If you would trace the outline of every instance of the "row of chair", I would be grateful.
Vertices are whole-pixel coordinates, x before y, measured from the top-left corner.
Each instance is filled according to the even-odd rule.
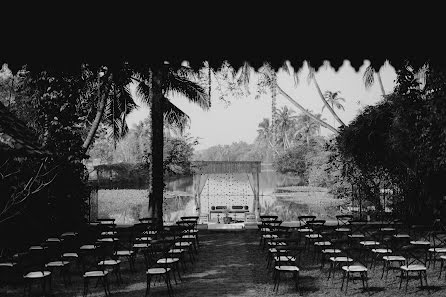
[[[368,289],[368,269],[375,269],[378,262],[383,262],[381,279],[385,274],[387,279],[389,270],[398,269],[400,273],[400,288],[405,277],[407,290],[409,274],[418,274],[421,284],[427,286],[427,275],[426,271],[431,261],[441,260],[440,277],[444,266],[446,233],[442,230],[428,228],[421,231],[406,227],[400,222],[386,222],[372,223],[355,220],[349,215],[339,215],[337,226],[327,226],[324,220],[319,220],[314,216],[300,216],[298,227],[284,227],[277,216],[261,216],[260,233],[260,245],[263,249],[268,245],[267,262],[267,267],[274,267],[274,272],[275,289],[278,289],[279,281],[277,271],[287,270],[291,269],[296,276],[296,287],[299,270],[299,261],[301,254],[313,252],[313,261],[320,260],[321,268],[325,267],[326,262],[330,263],[327,279],[334,277],[334,273],[339,270],[343,273],[341,289],[342,291],[346,279],[346,291],[350,279],[357,276],[362,280],[364,289]],[[281,260],[286,260],[286,268],[281,268]],[[292,256],[288,256],[291,250],[295,252]],[[290,250],[290,242],[293,242],[293,248]]]
[[[177,283],[176,276],[181,279],[179,266],[186,270],[185,256],[189,255],[189,260],[192,264],[198,251],[199,243],[197,225],[198,217],[184,217],[182,220],[171,226],[164,226],[160,228],[155,222],[143,221],[133,226],[126,232],[118,231],[113,220],[100,220],[91,224],[85,229],[80,232],[68,232],[48,238],[39,244],[35,244],[7,259],[3,259],[0,264],[0,271],[14,271],[23,276],[24,286],[24,293],[31,294],[31,284],[39,280],[44,293],[48,284],[50,289],[54,272],[56,269],[60,270],[64,285],[67,286],[71,284],[71,276],[74,263],[83,278],[83,296],[88,295],[90,281],[94,279],[103,286],[106,297],[110,294],[108,274],[115,274],[117,284],[122,283],[121,270],[120,266],[123,258],[127,258],[131,273],[135,272],[135,262],[138,256],[142,256],[145,267],[145,272],[147,276],[147,285],[146,296],[150,290],[150,283],[153,279],[164,280],[167,285],[169,295],[173,295],[172,286],[170,280],[172,276]]]

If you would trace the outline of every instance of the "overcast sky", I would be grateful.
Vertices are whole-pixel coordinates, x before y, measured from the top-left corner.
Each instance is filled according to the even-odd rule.
[[[204,149],[214,145],[223,144],[230,144],[238,141],[253,142],[257,134],[258,124],[265,118],[271,118],[271,93],[263,94],[259,99],[255,99],[256,89],[256,77],[251,76],[250,95],[243,98],[225,98],[230,102],[229,106],[219,99],[219,94],[214,87],[211,94],[212,106],[210,110],[204,111],[197,106],[190,103],[183,97],[170,97],[171,101],[191,117],[190,128],[187,132],[194,137],[199,137],[200,142],[196,149]],[[376,77],[374,86],[368,90],[364,88],[363,77],[365,69],[369,64],[367,60],[357,73],[346,60],[337,73],[330,67],[321,67],[316,73],[316,78],[323,93],[327,91],[341,91],[341,96],[347,100],[344,104],[345,111],[338,111],[339,117],[347,124],[356,116],[362,107],[375,104],[381,99],[381,92]],[[300,104],[316,113],[320,113],[323,105],[313,82],[307,84],[308,69],[305,64],[300,70],[298,86],[295,85],[293,76],[281,71],[278,75],[278,85]],[[390,93],[395,85],[396,74],[394,68],[388,64],[381,68],[380,72],[386,93]],[[129,115],[127,121],[130,127],[147,117],[148,111],[135,94],[135,100],[141,107]],[[278,93],[277,98],[277,108],[285,105],[299,112],[286,98]],[[325,108],[322,115],[330,125],[334,124],[333,116]],[[321,128],[322,135],[328,135],[333,133],[327,129]],[[217,84],[212,78],[212,88]],[[134,88],[131,88],[134,95]]]

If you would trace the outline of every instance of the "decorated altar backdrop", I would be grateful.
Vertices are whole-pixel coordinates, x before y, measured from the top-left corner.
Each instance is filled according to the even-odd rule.
[[[230,209],[234,206],[248,206],[249,211],[255,213],[258,219],[259,213],[259,174],[261,166],[261,161],[196,161],[191,163],[195,171],[193,186],[195,199],[196,203],[197,215],[208,214],[213,206],[226,206]],[[206,199],[202,199],[204,194],[202,193],[206,193]],[[202,192],[207,188],[207,192]]]
[[[248,179],[247,174],[239,173],[231,174],[228,173],[224,174],[215,174],[209,175],[201,195],[201,208],[202,214],[209,213],[213,206],[226,206],[229,210],[233,206],[248,206],[249,211],[253,211],[253,207],[254,195]]]

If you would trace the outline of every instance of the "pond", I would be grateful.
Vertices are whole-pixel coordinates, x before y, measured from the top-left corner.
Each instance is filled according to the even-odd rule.
[[[339,206],[345,202],[334,198],[323,188],[301,187],[301,178],[280,174],[273,171],[260,172],[259,179],[259,199],[261,213],[276,214],[282,221],[296,221],[298,216],[304,214],[311,214],[323,219],[332,220],[339,211]],[[234,205],[248,206],[250,212],[253,212],[253,195],[247,174],[221,174],[217,175],[210,175],[201,194],[201,214],[207,214],[212,206],[223,205],[230,207]],[[115,218],[118,224],[133,224],[141,217],[148,216],[148,194],[146,189],[101,189],[98,193],[98,216]],[[164,220],[170,222],[178,220],[181,216],[194,215],[196,211],[195,200],[193,196],[193,180],[192,176],[171,179],[166,181],[166,192],[164,206]],[[237,214],[239,219],[244,215]],[[218,220],[216,216],[210,220]]]

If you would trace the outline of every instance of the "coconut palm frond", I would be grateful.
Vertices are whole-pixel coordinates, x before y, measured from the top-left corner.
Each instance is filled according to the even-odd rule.
[[[181,66],[174,70],[170,69],[166,70],[172,72],[184,78],[186,78],[190,80],[195,81],[197,80],[199,76],[198,73],[191,68],[186,66]],[[209,68],[208,66],[207,68]]]
[[[169,100],[166,98],[164,98],[164,120],[172,126],[174,126],[178,128],[181,134],[189,125],[190,121],[190,120],[189,116],[180,109]]]
[[[121,119],[121,131],[124,131],[124,135],[128,132],[128,128],[126,122],[126,118],[128,114],[137,109],[138,109],[139,106],[135,103],[131,94],[130,89],[128,85],[119,88],[117,93],[119,97],[115,99],[117,99],[117,101]]]
[[[141,100],[149,106],[151,106],[151,99],[153,95],[153,91],[152,90],[151,85],[143,81],[137,84],[136,91],[137,95],[141,98]]]
[[[292,74],[290,72],[290,67],[289,67],[287,62],[285,60],[284,63],[282,64],[282,68],[288,75]]]
[[[307,83],[310,84],[312,83],[310,82],[314,79],[315,73],[315,69],[308,64],[309,72],[307,78]]]
[[[115,145],[117,141],[125,136],[129,130],[127,125],[126,120],[127,115],[138,107],[134,101],[131,95],[130,90],[128,86],[118,86],[114,85],[112,92],[111,91],[108,100],[107,98],[106,106],[104,112],[104,123],[108,125],[109,129],[108,133],[111,137],[112,135]]]
[[[333,93],[331,91],[327,91],[324,93],[324,97],[328,99],[333,97]]]
[[[334,106],[338,109],[341,109],[345,111],[344,106],[338,102],[333,103],[336,105]]]
[[[374,68],[371,65],[366,68],[363,77],[364,84],[367,90],[368,89],[374,84],[374,76],[375,72]]]
[[[294,82],[294,86],[297,87],[299,83],[299,75],[298,77],[299,73],[298,72],[294,72],[293,75]]]
[[[237,80],[237,84],[239,85],[243,85],[246,87],[248,87],[250,80],[251,68],[247,62],[246,61],[241,69],[241,72]]]
[[[211,104],[210,99],[208,94],[204,88],[198,84],[190,80],[185,77],[172,73],[166,81],[166,85],[162,88],[168,92],[176,93],[184,96],[190,101],[200,106],[202,109],[207,110],[209,109]]]

